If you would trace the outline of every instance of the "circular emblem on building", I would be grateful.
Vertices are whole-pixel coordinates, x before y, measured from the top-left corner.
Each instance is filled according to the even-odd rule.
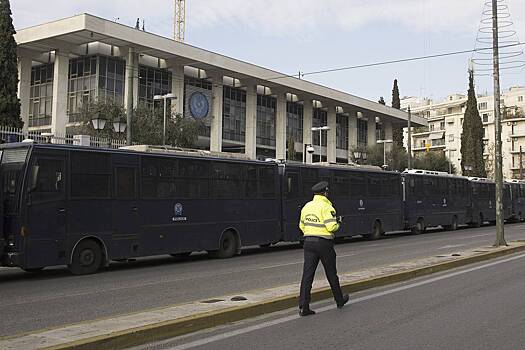
[[[201,92],[195,92],[190,96],[190,100],[189,102],[191,115],[195,118],[199,119],[206,118],[209,112],[209,103],[207,97]]]

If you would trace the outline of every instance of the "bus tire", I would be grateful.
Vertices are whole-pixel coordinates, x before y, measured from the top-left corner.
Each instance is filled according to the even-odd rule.
[[[380,239],[383,233],[382,226],[381,224],[377,219],[374,223],[372,230],[372,233],[366,236],[367,239],[371,240],[375,240]]]
[[[458,227],[457,218],[456,216],[453,216],[450,224],[449,225],[445,225],[444,228],[447,231],[453,231],[457,230]]]
[[[425,226],[423,218],[419,218],[416,224],[416,225],[413,226],[411,232],[413,233],[411,234],[417,235],[422,234],[425,230]]]
[[[237,242],[236,235],[231,231],[225,231],[221,236],[219,243],[219,248],[215,251],[211,252],[212,257],[221,259],[230,258],[234,256],[237,251]]]
[[[67,266],[71,272],[76,275],[81,275],[92,274],[98,271],[102,264],[103,258],[102,250],[100,245],[93,240],[89,239],[88,240],[84,240],[78,243],[73,252],[71,263]]]

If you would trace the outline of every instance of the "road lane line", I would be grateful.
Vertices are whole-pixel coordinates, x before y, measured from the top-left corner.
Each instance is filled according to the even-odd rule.
[[[376,293],[358,298],[349,300],[348,304],[354,304],[406,290],[429,284],[446,279],[454,277],[487,268],[519,259],[525,258],[525,253],[517,256],[467,269],[432,278]],[[185,350],[223,340],[248,333],[262,329],[292,321],[301,318],[297,314],[288,316],[265,322],[255,325],[224,333],[184,344],[169,348],[169,350]],[[320,313],[335,309],[335,305],[330,305],[316,310],[317,313]]]
[[[441,249],[447,249],[461,247],[465,246],[465,244],[458,244],[456,245],[448,245],[437,248],[438,250]]]

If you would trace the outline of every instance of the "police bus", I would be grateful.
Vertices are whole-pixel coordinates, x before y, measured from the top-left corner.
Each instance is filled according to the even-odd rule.
[[[188,254],[193,251],[205,250],[220,258],[230,257],[239,252],[242,245],[267,245],[281,240],[280,215],[280,185],[277,164],[263,162],[126,151],[103,150],[52,144],[19,143],[2,146],[0,173],[2,178],[3,220],[0,250],[3,265],[20,267],[29,271],[39,270],[47,266],[67,265],[74,274],[93,273],[111,260],[163,254]]]

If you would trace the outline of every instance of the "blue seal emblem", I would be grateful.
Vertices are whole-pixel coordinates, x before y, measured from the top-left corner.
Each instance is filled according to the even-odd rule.
[[[178,216],[179,217],[183,215],[183,207],[181,203],[177,203],[174,208],[175,216]]]
[[[183,216],[183,205],[180,203],[176,203],[174,207],[174,215],[172,219],[173,222],[182,222],[187,221],[187,217]]]
[[[198,119],[207,118],[209,111],[209,103],[207,97],[201,92],[194,92],[190,97],[189,105],[191,114],[194,118]]]

